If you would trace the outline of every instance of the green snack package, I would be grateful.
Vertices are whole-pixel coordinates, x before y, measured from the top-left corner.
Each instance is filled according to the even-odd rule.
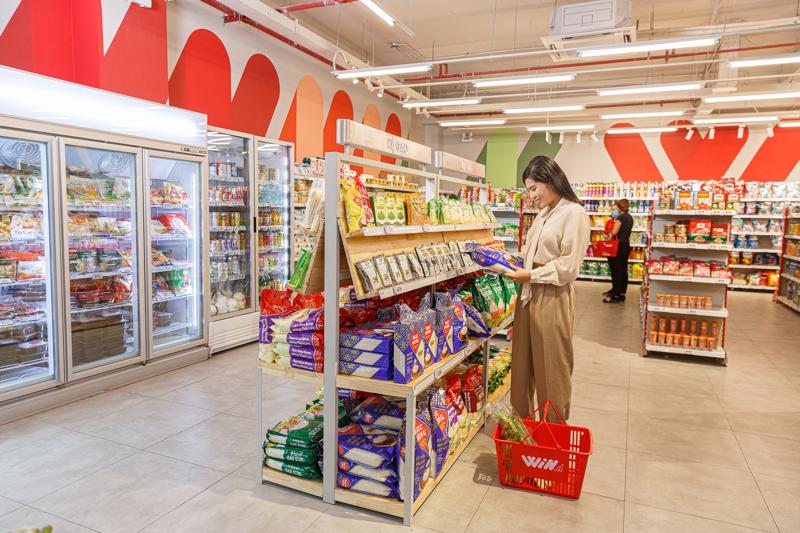
[[[508,441],[519,442],[530,445],[535,444],[534,440],[528,430],[519,417],[510,414],[504,411],[499,411],[493,414],[497,422],[501,429],[501,438]]]
[[[281,445],[271,442],[265,442],[262,447],[265,457],[282,461],[309,465],[316,464],[318,460],[318,452],[316,447],[312,448],[299,448]]]
[[[298,288],[302,286],[304,282],[306,273],[311,260],[311,252],[306,249],[302,249],[294,270],[290,279],[288,285]]]
[[[311,479],[321,478],[321,475],[318,466],[314,465],[306,465],[282,461],[270,458],[265,458],[264,465],[270,468],[300,477]]]
[[[280,422],[271,428],[267,434],[267,438],[271,442],[292,447],[309,448],[315,447],[321,439],[323,435],[323,426],[322,421],[316,420],[310,420],[301,416],[292,416]]]

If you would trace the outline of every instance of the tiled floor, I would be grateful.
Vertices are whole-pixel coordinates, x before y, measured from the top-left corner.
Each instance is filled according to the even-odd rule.
[[[640,357],[638,302],[633,286],[626,305],[612,306],[599,303],[604,284],[579,283],[573,423],[592,428],[595,445],[581,499],[574,501],[506,489],[499,486],[492,440],[481,433],[415,518],[415,531],[463,532],[468,531],[709,532],[800,531],[800,317],[761,294],[732,293],[728,337],[729,365]],[[0,427],[0,532],[26,525],[54,524],[56,533],[100,531],[111,532],[398,532],[406,530],[397,520],[343,506],[332,506],[283,488],[256,483],[257,457],[255,438],[255,345],[216,356],[210,360]],[[310,385],[264,377],[265,424],[300,411],[314,389]]]

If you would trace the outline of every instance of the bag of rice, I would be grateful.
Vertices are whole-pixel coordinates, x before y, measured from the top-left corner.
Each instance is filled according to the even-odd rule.
[[[320,349],[324,347],[324,337],[322,332],[294,332],[288,333],[273,334],[273,343],[282,343],[292,345],[306,346]]]
[[[361,478],[370,479],[383,483],[392,479],[396,483],[397,474],[394,465],[387,468],[371,468],[340,457],[338,461],[339,471],[348,473],[357,476]]]
[[[267,437],[269,441],[274,443],[292,447],[307,448],[311,448],[316,446],[323,436],[323,425],[321,421],[313,420],[309,420],[300,416],[292,416],[278,423],[268,430]]]
[[[313,309],[302,309],[289,314],[272,318],[272,323],[270,328],[273,334],[285,333],[308,332],[322,332],[324,328],[324,314],[321,308]]]
[[[318,451],[316,447],[312,448],[298,448],[281,445],[271,442],[265,442],[262,447],[264,453],[266,457],[278,460],[311,465],[316,463],[318,459]]]
[[[339,472],[337,479],[337,483],[340,488],[386,498],[398,498],[397,489],[397,484],[395,479],[389,479],[383,482],[360,477],[344,472]]]
[[[300,477],[311,479],[321,478],[321,474],[318,465],[307,465],[283,461],[267,457],[263,463],[267,467],[293,475]]]
[[[351,418],[355,423],[368,425],[372,425],[396,431],[399,430],[405,417],[405,412],[400,407],[380,396],[372,396],[363,401],[351,414]]]
[[[394,464],[397,439],[394,435],[386,434],[380,435],[368,435],[347,434],[338,436],[338,457],[373,468],[386,468]]]
[[[393,364],[393,356],[389,353],[381,353],[348,348],[344,348],[340,347],[339,352],[339,358],[341,362],[354,363],[386,368],[391,368]]]

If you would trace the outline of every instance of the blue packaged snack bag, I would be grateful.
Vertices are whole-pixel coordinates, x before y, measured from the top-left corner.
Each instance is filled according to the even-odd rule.
[[[424,361],[426,367],[436,362],[441,361],[443,352],[440,343],[444,338],[441,334],[437,318],[437,314],[433,307],[433,295],[429,292],[421,301],[419,309],[415,318],[419,321],[418,324],[419,329],[425,343],[425,352]],[[450,354],[448,352],[445,356]]]
[[[524,261],[519,255],[501,251],[491,247],[475,243],[470,243],[467,247],[467,251],[474,262],[481,266],[502,274],[513,272],[515,267],[520,268],[524,265]]]
[[[394,464],[386,468],[371,468],[361,464],[343,458],[339,458],[338,463],[339,471],[363,478],[370,479],[381,482],[392,481],[396,487],[397,479],[397,474]]]
[[[432,388],[428,390],[428,397],[431,419],[433,430],[431,441],[431,461],[432,473],[434,477],[438,477],[441,472],[444,462],[450,449],[449,422],[447,410],[445,390],[440,388]]]
[[[384,324],[374,323],[355,328],[345,333],[340,333],[339,343],[341,348],[348,348],[358,350],[387,354],[392,352],[393,344],[393,331]]]
[[[392,367],[380,367],[340,361],[339,364],[339,373],[345,375],[350,375],[380,380],[392,380],[393,376]]]
[[[382,482],[377,480],[360,477],[346,472],[340,471],[337,478],[337,484],[340,488],[386,498],[398,498],[397,485],[396,479],[392,478]]]
[[[491,331],[485,323],[479,312],[471,305],[464,303],[463,306],[465,313],[466,322],[469,332],[478,337],[488,337],[491,335]]]
[[[400,407],[380,396],[373,396],[364,400],[351,414],[351,418],[353,422],[360,424],[372,425],[398,431],[405,417],[405,413]]]

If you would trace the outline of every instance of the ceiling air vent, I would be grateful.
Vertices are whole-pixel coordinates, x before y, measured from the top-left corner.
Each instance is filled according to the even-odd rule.
[[[594,1],[558,6],[552,16],[549,36],[542,37],[543,44],[552,51],[551,56],[554,61],[576,60],[577,56],[576,51],[565,51],[565,49],[594,47],[628,43],[636,40],[635,26],[631,26],[630,16],[632,9],[632,0],[594,0]]]

